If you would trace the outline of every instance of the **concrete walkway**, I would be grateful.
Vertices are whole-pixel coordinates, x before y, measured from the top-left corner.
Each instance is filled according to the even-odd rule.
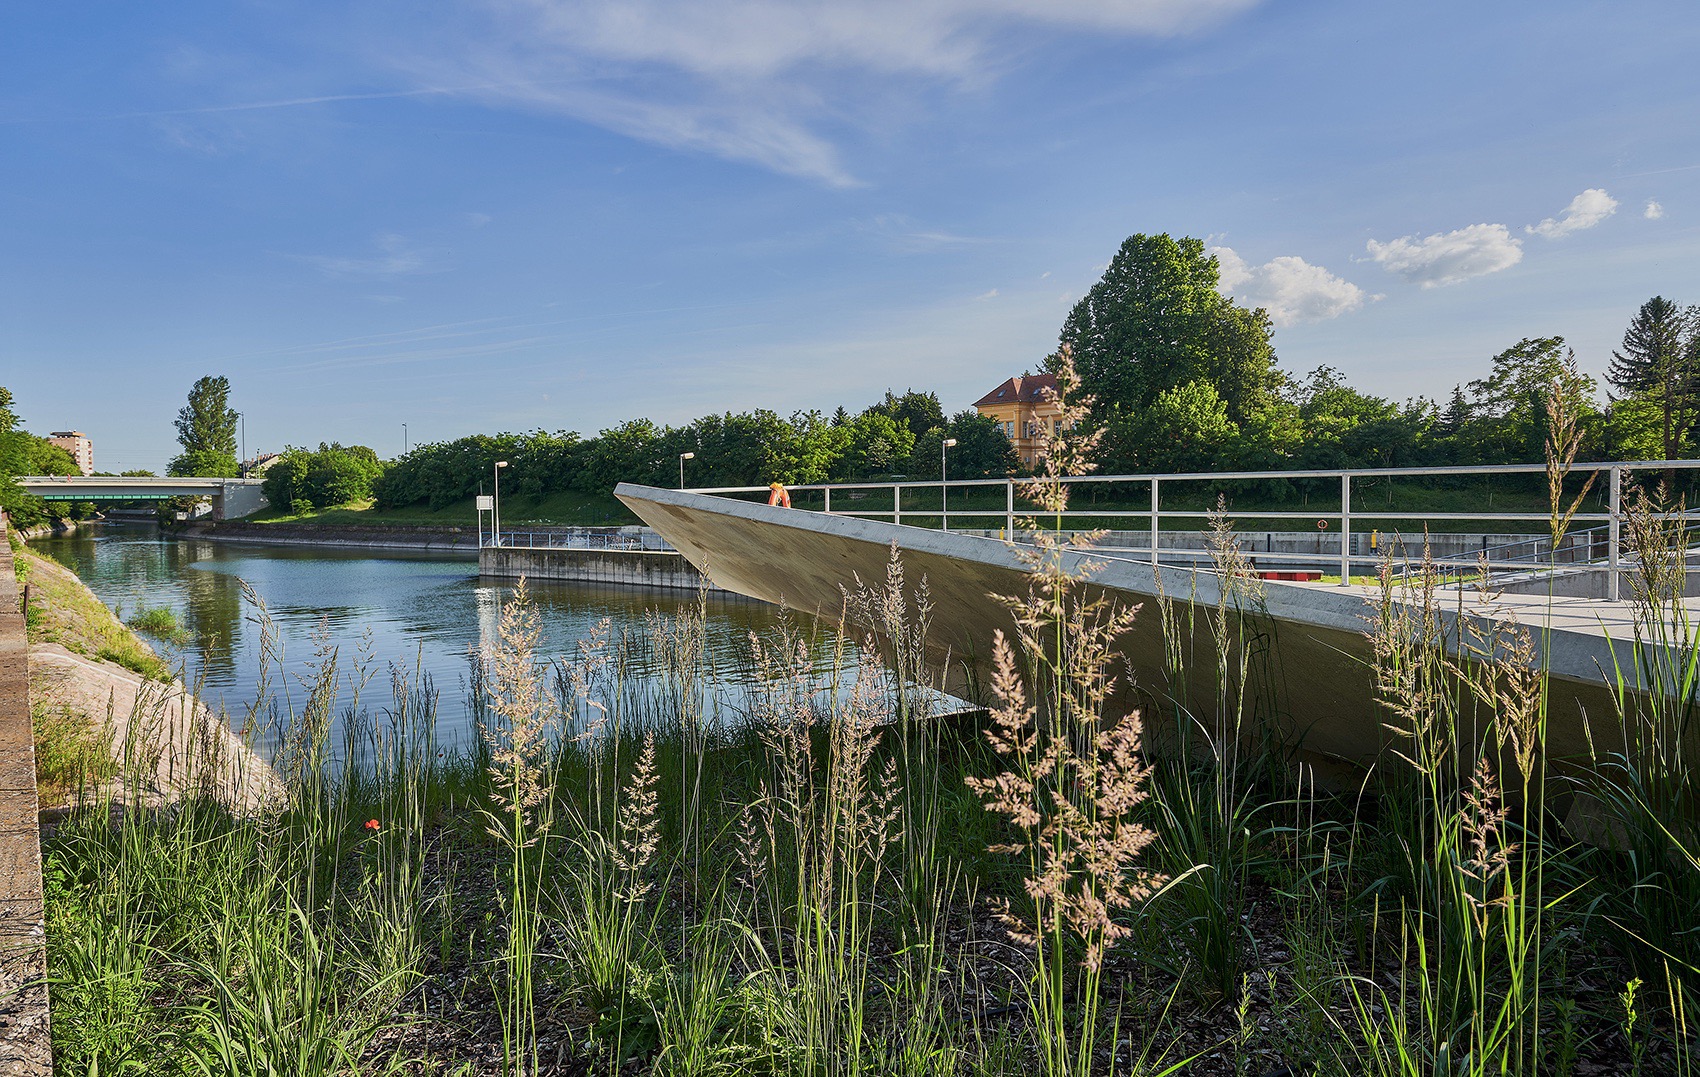
[[[45,962],[45,931],[32,722],[30,710],[25,626],[4,515],[0,515],[0,1075],[46,1075],[52,1072]]]

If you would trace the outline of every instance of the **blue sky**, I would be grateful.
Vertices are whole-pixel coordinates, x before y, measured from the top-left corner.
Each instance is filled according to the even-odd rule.
[[[337,438],[399,453],[404,421],[414,442],[500,429],[600,429],[638,415],[674,423],[717,410],[861,407],[889,387],[932,389],[955,411],[1053,349],[1062,319],[1129,233],[1170,231],[1220,246],[1229,291],[1274,313],[1279,361],[1296,375],[1328,362],[1370,392],[1441,397],[1523,336],[1564,334],[1586,369],[1601,373],[1636,306],[1654,294],[1700,304],[1700,15],[1691,2],[1434,3],[1171,0],[444,0],[431,5],[180,1],[173,4],[7,5],[0,20],[0,373],[32,430],[78,428],[93,436],[100,468],[162,467],[174,450],[171,420],[196,376],[228,375],[252,451]]]

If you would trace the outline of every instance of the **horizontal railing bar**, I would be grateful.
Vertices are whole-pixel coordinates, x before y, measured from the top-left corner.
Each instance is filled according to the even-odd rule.
[[[1114,483],[1149,484],[1153,479],[1163,482],[1186,482],[1393,477],[1427,477],[1546,474],[1545,463],[1498,465],[1376,468],[1319,470],[1284,470],[1064,476],[1057,480],[1065,485]],[[1575,463],[1569,470],[1570,475],[1578,477],[1615,468],[1624,471],[1700,469],[1700,459],[1689,460],[1593,461]],[[912,479],[886,482],[818,483],[789,485],[789,491],[877,489],[940,487],[940,480]],[[943,485],[956,488],[1050,481],[1026,478],[951,479]],[[767,492],[769,486],[694,487],[690,492],[707,494]]]

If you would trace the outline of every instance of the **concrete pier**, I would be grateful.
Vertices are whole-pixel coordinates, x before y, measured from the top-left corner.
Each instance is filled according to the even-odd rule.
[[[697,591],[705,584],[704,576],[692,562],[676,551],[503,546],[479,550],[479,575],[499,579],[525,578],[532,581],[565,581]],[[722,591],[721,587],[710,583],[709,590]]]
[[[927,576],[935,606],[933,647],[951,655],[960,690],[986,683],[993,632],[1013,630],[1010,613],[993,595],[1027,595],[1026,568],[1014,547],[996,539],[781,508],[707,495],[621,484],[617,496],[721,587],[806,612],[838,616],[843,588],[882,579],[891,547],[897,545],[910,581]],[[1307,755],[1359,766],[1379,758],[1393,741],[1374,688],[1369,637],[1379,596],[1372,588],[1270,581],[1243,623],[1269,655],[1250,690],[1267,694],[1288,743],[1301,743]],[[1439,616],[1454,646],[1466,628],[1487,632],[1494,616],[1509,618],[1528,630],[1549,676],[1548,758],[1584,760],[1593,746],[1620,742],[1610,688],[1615,669],[1638,676],[1631,657],[1632,611],[1627,603],[1505,594],[1490,608],[1472,591],[1441,594]],[[1130,674],[1109,707],[1162,713],[1161,701],[1177,701],[1196,716],[1216,713],[1216,647],[1210,625],[1223,596],[1214,572],[1119,559],[1105,551],[1064,554],[1068,566],[1082,572],[1096,559],[1086,590],[1143,607],[1122,647]],[[1170,655],[1185,655],[1185,672],[1172,684]],[[1173,600],[1173,617],[1161,617],[1159,595]]]

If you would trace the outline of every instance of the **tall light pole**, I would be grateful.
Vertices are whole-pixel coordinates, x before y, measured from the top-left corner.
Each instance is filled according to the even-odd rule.
[[[941,505],[942,529],[948,532],[948,494],[947,453],[948,448],[958,445],[957,439],[951,438],[946,438],[941,441]]]
[[[500,470],[509,466],[509,462],[504,460],[495,462],[493,470],[494,476],[493,525],[494,546],[501,547],[500,528],[499,497],[499,482]]]
[[[679,454],[679,489],[682,491],[685,487],[685,460],[694,459],[694,452],[683,452]]]
[[[404,422],[402,423],[404,434],[404,457],[410,449],[408,434],[408,424]]]
[[[245,428],[245,413],[241,413],[240,417],[242,448],[241,446],[242,460],[239,466],[239,473],[240,477],[245,479],[247,476],[247,462]]]

